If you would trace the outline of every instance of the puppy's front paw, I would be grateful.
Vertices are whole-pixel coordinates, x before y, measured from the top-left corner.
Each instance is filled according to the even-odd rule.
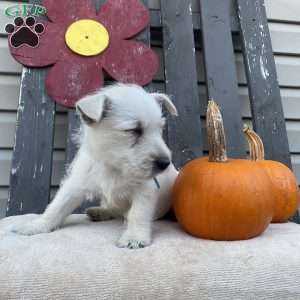
[[[142,236],[132,235],[125,232],[121,237],[117,243],[117,247],[122,248],[136,249],[143,248],[151,244],[151,240],[150,237],[144,236]]]
[[[28,223],[15,225],[16,226],[11,227],[10,231],[11,231],[18,234],[25,235],[33,235],[43,233],[47,233],[51,231],[51,227],[50,226],[47,222],[42,219],[38,219]]]

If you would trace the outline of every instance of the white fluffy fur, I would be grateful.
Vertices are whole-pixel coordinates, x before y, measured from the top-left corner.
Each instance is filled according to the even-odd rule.
[[[85,200],[93,198],[101,199],[100,203],[101,207],[88,209],[88,213],[92,219],[103,220],[113,217],[125,217],[126,228],[117,243],[119,247],[137,248],[149,245],[151,241],[151,225],[152,221],[164,215],[170,207],[170,191],[177,174],[177,172],[172,164],[163,172],[158,172],[154,167],[155,160],[162,158],[171,159],[171,153],[162,138],[162,129],[164,124],[160,104],[164,104],[169,112],[173,115],[177,115],[176,108],[168,97],[163,94],[150,94],[140,87],[133,85],[118,84],[104,89],[79,101],[77,107],[83,120],[78,140],[80,145],[79,150],[64,179],[58,192],[43,214],[35,221],[13,228],[13,231],[21,234],[30,235],[49,232],[61,226],[65,218]],[[139,138],[133,130],[138,124],[142,125],[143,133]],[[160,189],[158,189],[153,179],[156,175],[160,185]]]

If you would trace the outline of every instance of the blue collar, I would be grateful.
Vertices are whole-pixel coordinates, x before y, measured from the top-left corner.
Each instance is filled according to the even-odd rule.
[[[156,177],[153,178],[153,179],[156,185],[157,189],[160,189],[160,185]]]

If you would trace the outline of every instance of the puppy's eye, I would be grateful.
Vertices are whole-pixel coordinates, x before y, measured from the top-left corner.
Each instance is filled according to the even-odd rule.
[[[134,128],[126,130],[125,131],[133,134],[138,137],[142,136],[143,132],[143,128],[139,126],[139,127]]]

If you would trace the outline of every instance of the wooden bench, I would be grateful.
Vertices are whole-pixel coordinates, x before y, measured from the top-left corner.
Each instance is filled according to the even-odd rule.
[[[243,126],[234,53],[233,38],[240,42],[244,59],[250,98],[253,127],[263,139],[265,146],[266,158],[280,161],[291,167],[290,154],[278,83],[264,4],[263,0],[237,0],[237,16],[230,16],[229,1],[219,0],[200,0],[201,14],[192,14],[190,1],[173,0],[171,1],[161,1],[161,10],[151,11],[151,26],[139,35],[138,39],[148,44],[155,43],[163,46],[163,54],[162,69],[153,83],[148,88],[153,91],[159,87],[172,97],[179,113],[179,117],[168,121],[165,135],[168,143],[173,152],[174,163],[179,168],[189,160],[207,153],[206,139],[203,127],[204,114],[208,98],[213,98],[221,105],[225,124],[229,157],[245,157],[247,152],[242,131]],[[21,93],[18,110],[16,136],[10,182],[10,192],[6,216],[29,213],[41,213],[49,202],[54,132],[55,105],[45,93],[44,82],[47,70],[23,68],[21,84]],[[68,134],[65,166],[71,162],[76,152],[76,147],[70,137],[80,124],[74,110],[68,110]],[[195,55],[195,47],[201,48],[205,70],[205,82],[196,75],[200,64]],[[98,8],[103,1],[97,0],[96,3]],[[299,222],[298,213],[293,220]],[[76,211],[83,211],[85,206]],[[42,2],[30,0],[33,3]]]

